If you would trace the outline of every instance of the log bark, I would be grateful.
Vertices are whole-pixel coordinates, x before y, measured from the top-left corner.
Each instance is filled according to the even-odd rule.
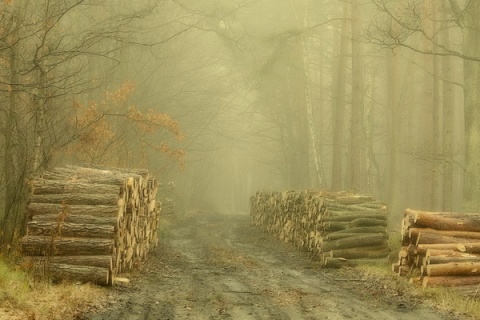
[[[386,211],[386,205],[384,202],[378,201],[370,201],[372,202],[367,202],[362,204],[361,206],[365,208],[375,209],[379,209],[383,211]]]
[[[434,216],[447,218],[462,219],[472,219],[476,220],[480,219],[480,213],[474,212],[469,213],[455,212],[437,212],[425,211],[409,209],[404,210],[404,216],[408,216],[413,218],[414,220],[417,215],[421,215]]]
[[[383,213],[378,213],[372,212],[374,213],[367,212],[369,213],[355,212],[343,211],[341,212],[337,212],[331,213],[328,215],[322,216],[321,221],[329,222],[330,221],[349,222],[355,220],[359,218],[368,218],[380,220],[386,220],[386,215],[383,211]]]
[[[384,244],[386,241],[385,236],[381,235],[361,235],[359,236],[336,240],[333,241],[323,242],[321,246],[322,248],[322,252],[341,249],[355,248],[360,247],[365,247]]]
[[[69,205],[49,203],[28,203],[28,212],[31,217],[36,215],[53,214],[58,214],[64,212],[68,215],[90,215],[102,217],[116,217],[123,214],[123,208],[119,208],[117,205],[113,206],[97,205]]]
[[[473,239],[461,238],[445,236],[437,233],[423,232],[424,231],[420,232],[417,238],[416,244],[417,246],[421,244],[438,244],[461,243],[465,243],[469,242],[471,243],[480,242],[480,239]]]
[[[323,227],[325,231],[335,231],[344,230],[352,228],[365,227],[374,227],[378,226],[385,227],[387,226],[387,221],[385,220],[366,218],[359,218],[349,222],[341,222],[335,221],[327,222],[323,223]]]
[[[372,259],[383,258],[387,257],[390,252],[387,245],[381,245],[379,246],[353,248],[347,249],[331,250],[328,255],[333,258],[359,259],[367,258]]]
[[[114,239],[114,225],[81,224],[66,222],[37,221],[30,221],[28,224],[28,235],[37,236],[55,236],[85,238],[95,238]]]
[[[385,238],[387,238],[387,234],[385,233],[349,233],[345,232],[339,233],[340,232],[337,232],[326,235],[324,238],[324,240],[329,241],[343,239],[352,237],[356,237],[362,235],[369,236],[376,235],[380,235],[384,237]]]
[[[253,225],[260,226],[267,232],[272,234],[287,242],[291,242],[297,247],[324,256],[323,245],[327,249],[327,245],[358,247],[358,237],[375,236],[377,234],[369,235],[367,233],[381,233],[379,242],[386,247],[387,232],[386,227],[386,215],[384,205],[370,200],[370,197],[359,196],[353,200],[357,196],[349,193],[297,191],[287,191],[282,193],[266,192],[258,192],[255,196],[250,198],[252,221]],[[331,241],[325,241],[327,234],[334,234],[330,238],[340,241],[348,239],[353,236],[355,244],[335,243]],[[345,197],[345,203],[349,202],[357,203],[352,205],[337,203],[337,197]],[[322,232],[326,230],[339,232],[332,233]],[[370,246],[375,244],[368,243],[360,245]],[[374,227],[363,227],[371,225]]]
[[[387,225],[387,221],[383,219],[365,218],[359,218],[350,222],[349,221],[348,228],[361,227],[381,226],[386,227]]]
[[[379,209],[377,208],[371,208],[358,205],[351,205],[339,204],[332,201],[325,201],[325,205],[327,209],[327,212],[342,211],[354,211],[375,212]]]
[[[52,240],[52,237],[34,236],[26,236],[21,239],[21,249],[23,254],[29,256],[35,256],[44,255],[48,256],[57,255],[109,255],[112,253],[113,245],[113,240],[107,239],[70,238],[57,238]]]
[[[37,195],[44,194],[63,194],[67,193],[88,194],[117,194],[123,191],[118,185],[105,184],[87,183],[77,182],[70,180],[58,180],[38,179],[34,179],[31,185],[32,193]]]
[[[408,233],[410,239],[411,239],[413,243],[417,240],[419,233],[437,234],[442,236],[451,237],[470,239],[479,239],[480,241],[480,232],[461,231],[451,230],[439,230],[428,228],[409,228]]]
[[[476,276],[480,275],[480,262],[466,262],[464,263],[454,263],[438,264],[423,266],[426,271],[426,276],[456,276],[454,275]]]
[[[361,233],[359,234],[368,233],[380,233],[387,234],[387,228],[382,226],[374,226],[372,227],[358,227],[341,230],[337,231],[333,233],[328,233],[331,234],[350,233]]]
[[[41,256],[27,256],[23,257],[22,262],[23,265],[30,266],[36,265],[40,266],[44,266],[52,263],[72,265],[88,266],[112,269],[112,255],[94,255],[92,256],[53,256],[49,257]]]
[[[101,184],[114,185],[120,188],[125,187],[125,180],[131,177],[130,175],[104,175],[94,176],[96,175],[88,176],[83,176],[80,174],[70,174],[58,172],[45,172],[42,176],[43,179],[51,180],[70,181],[78,182],[83,183],[92,183]]]
[[[141,169],[137,169],[115,168],[114,169],[108,168],[102,168],[84,167],[68,165],[64,167],[59,167],[55,168],[52,172],[58,174],[75,178],[79,178],[102,177],[110,177],[108,178],[116,177],[121,178],[123,182],[127,178],[132,177],[137,180],[148,176],[148,170]]]
[[[480,232],[480,219],[478,219],[478,214],[477,216],[465,214],[459,214],[445,217],[439,214],[432,213],[428,212],[417,211],[415,213],[414,224],[416,227],[429,228],[440,230],[468,231]]]
[[[444,257],[475,257],[480,256],[480,254],[476,253],[463,252],[454,250],[449,250],[429,249],[428,251],[427,249],[425,256],[428,260],[429,258]]]
[[[147,170],[115,169],[72,167],[58,168],[43,175],[43,179],[38,179],[31,182],[32,193],[29,198],[28,212],[31,219],[28,226],[27,235],[22,240],[20,246],[25,255],[34,255],[37,266],[48,262],[48,266],[56,264],[98,267],[101,259],[103,266],[110,270],[107,282],[111,283],[114,275],[121,271],[129,271],[133,266],[134,260],[143,259],[151,248],[155,247],[158,242],[157,234],[158,218],[160,207],[156,204],[155,197],[159,185],[157,181],[150,177]],[[81,281],[86,281],[87,277],[75,276]],[[97,255],[104,258],[91,258]]]
[[[337,197],[336,202],[340,204],[346,204],[350,205],[355,204],[362,204],[366,202],[369,202],[374,200],[372,196],[364,195],[352,195],[348,196],[343,196]]]
[[[476,255],[478,256],[453,256],[449,257],[435,256],[427,258],[425,258],[425,264],[429,265],[436,264],[456,263],[471,262],[480,262],[480,256]]]
[[[426,255],[427,250],[431,249],[446,250],[452,250],[461,252],[476,253],[480,253],[480,243],[476,242],[472,243],[471,241],[466,243],[460,243],[438,244],[419,244],[416,248],[416,253],[420,255]]]
[[[77,194],[74,193],[70,194],[50,194],[34,195],[36,194],[30,196],[30,202],[43,203],[51,203],[73,205],[97,205],[116,206],[121,207],[125,204],[125,200],[117,194]]]
[[[102,217],[87,215],[68,215],[62,219],[67,223],[84,224],[107,225],[116,227],[119,221],[118,217]],[[58,214],[46,214],[44,215],[37,215],[33,217],[32,221],[43,222],[56,222],[60,219]]]
[[[49,276],[53,281],[60,281],[64,280],[86,282],[93,283],[101,285],[107,285],[111,284],[110,279],[111,279],[109,271],[107,268],[94,267],[90,266],[83,266],[53,263],[48,266],[48,270]]]

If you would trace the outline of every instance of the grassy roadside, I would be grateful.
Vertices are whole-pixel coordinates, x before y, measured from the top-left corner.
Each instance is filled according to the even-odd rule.
[[[355,268],[361,273],[363,278],[368,282],[375,283],[375,287],[382,288],[383,293],[393,296],[408,296],[411,301],[420,301],[424,304],[432,308],[455,315],[461,315],[473,319],[480,319],[480,297],[471,297],[463,295],[459,292],[452,288],[442,287],[426,288],[409,282],[406,277],[401,277],[393,273],[389,267],[384,264],[376,265],[360,265]]]
[[[10,319],[15,320],[20,319],[41,320],[60,319],[58,320],[81,319],[85,311],[102,307],[107,302],[108,296],[108,290],[94,285],[87,284],[63,283],[56,285],[50,285],[46,283],[36,282],[29,275],[1,259],[0,256],[0,319]]]

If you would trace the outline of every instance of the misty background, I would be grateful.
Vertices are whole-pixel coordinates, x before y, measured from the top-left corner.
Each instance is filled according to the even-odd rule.
[[[480,2],[467,0],[360,0],[356,1],[270,0],[136,0],[84,0],[51,1],[5,0],[0,3],[0,215],[4,241],[19,232],[25,220],[24,211],[27,192],[25,181],[49,168],[64,164],[84,163],[116,167],[146,168],[163,183],[175,182],[178,211],[192,208],[228,213],[248,212],[250,196],[258,190],[319,189],[345,190],[370,194],[387,203],[391,222],[400,222],[405,208],[436,211],[480,211],[480,91]]]

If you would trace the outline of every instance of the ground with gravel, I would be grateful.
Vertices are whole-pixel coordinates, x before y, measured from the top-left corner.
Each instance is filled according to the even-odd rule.
[[[248,215],[226,215],[195,211],[181,216],[171,215],[162,218],[161,243],[139,267],[137,272],[127,275],[131,282],[127,285],[115,285],[109,294],[108,306],[87,315],[86,319],[94,320],[177,319],[339,319],[433,319],[464,319],[459,315],[447,314],[426,304],[421,296],[400,289],[394,277],[380,277],[363,269],[351,268],[336,270],[319,268],[319,261],[312,261],[308,252],[301,252],[252,226]]]

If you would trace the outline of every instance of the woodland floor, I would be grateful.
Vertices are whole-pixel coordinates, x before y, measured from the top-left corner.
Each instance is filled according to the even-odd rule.
[[[170,215],[162,218],[161,244],[149,255],[148,259],[136,273],[127,276],[132,280],[128,286],[114,285],[109,297],[109,306],[85,317],[90,320],[183,319],[276,319],[409,319],[466,319],[460,315],[448,314],[425,304],[420,296],[411,293],[407,290],[399,290],[392,279],[382,279],[362,269],[346,268],[338,270],[320,269],[317,261],[311,261],[308,253],[299,251],[252,226],[248,215],[226,215],[197,212],[181,216]]]

